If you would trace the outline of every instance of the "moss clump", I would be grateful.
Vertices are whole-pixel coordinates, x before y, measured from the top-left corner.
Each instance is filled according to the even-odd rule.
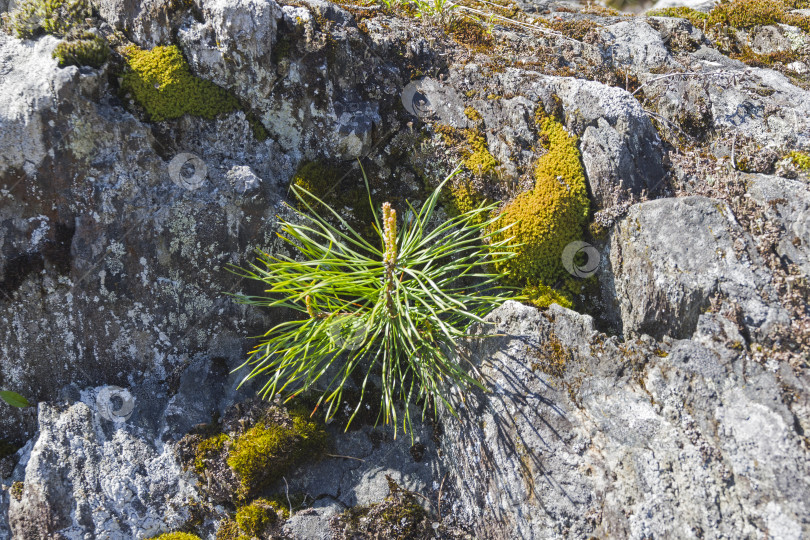
[[[465,130],[467,134],[467,141],[471,149],[468,156],[464,159],[464,165],[471,171],[480,175],[484,175],[493,170],[500,164],[489,151],[484,137],[473,130]]]
[[[235,520],[239,528],[252,537],[261,537],[268,527],[278,522],[278,516],[270,502],[264,499],[258,499],[253,501],[250,505],[241,507],[236,514]]]
[[[810,18],[790,13],[791,10],[801,7],[807,7],[807,2],[800,0],[721,0],[708,14],[708,24],[713,25],[717,24],[742,29],[746,29],[763,25],[786,24],[796,26],[810,32]]]
[[[291,414],[292,425],[285,425],[271,422],[261,421],[235,440],[230,450],[227,463],[239,478],[241,485],[237,493],[237,499],[243,500],[249,498],[281,477],[284,472],[307,459],[319,457],[326,448],[327,436],[322,424],[311,421],[304,411],[297,411]]]
[[[242,533],[236,521],[229,519],[224,519],[220,524],[215,536],[215,540],[250,540],[251,537]]]
[[[100,68],[107,60],[109,56],[109,48],[106,41],[99,36],[91,32],[84,32],[75,40],[64,41],[58,45],[54,50],[52,56],[57,59],[60,67],[75,66],[87,66],[95,68]]]
[[[793,164],[803,171],[810,171],[810,156],[809,154],[796,151],[792,151],[788,156],[791,160]]]
[[[169,533],[163,534],[157,537],[154,537],[150,540],[201,540],[200,537],[192,534],[180,532]]]
[[[85,19],[92,16],[92,10],[87,0],[22,0],[10,15],[10,27],[19,39],[28,39],[47,34],[59,37],[63,36],[73,29],[83,24]]]
[[[203,474],[206,468],[206,461],[217,458],[223,451],[226,443],[231,438],[226,434],[220,433],[202,441],[197,447],[194,462],[194,468],[198,473]]]
[[[450,217],[454,217],[477,208],[483,204],[488,204],[492,202],[477,190],[469,179],[460,179],[446,185],[444,196],[447,210]],[[474,222],[480,223],[487,219],[487,216],[479,215]]]
[[[581,41],[592,31],[600,27],[600,25],[588,19],[579,19],[577,20],[555,20],[550,23],[550,27],[554,30],[570,38]]]
[[[668,17],[686,19],[695,27],[702,27],[704,23],[708,18],[708,14],[686,7],[669,7],[671,8],[653,9],[645,14],[649,17]]]
[[[177,46],[159,46],[147,52],[135,46],[129,46],[124,52],[129,68],[122,76],[122,91],[131,95],[154,122],[178,118],[186,114],[212,119],[222,113],[230,112],[240,108],[236,98],[225,90],[210,82],[192,75],[188,64]]]
[[[19,502],[22,498],[24,487],[24,483],[20,481],[17,481],[11,484],[10,493],[13,498]]]
[[[476,52],[485,52],[493,48],[495,42],[493,37],[485,26],[479,22],[469,17],[463,16],[451,20],[447,26],[447,31],[454,40]]]
[[[565,292],[555,290],[541,283],[534,285],[530,285],[524,288],[523,295],[527,297],[529,303],[539,308],[543,309],[548,308],[551,304],[555,303],[563,307],[573,309],[573,303],[570,295]]]
[[[483,119],[481,115],[475,108],[471,106],[467,106],[464,112],[468,119],[474,122],[479,122]]]
[[[465,167],[475,174],[482,176],[494,170],[499,164],[497,160],[489,151],[485,137],[479,132],[473,129],[467,129],[461,130],[445,125],[440,125],[436,127],[437,132],[441,134],[443,141],[449,146],[460,148]]]
[[[507,281],[516,284],[553,284],[566,274],[560,257],[567,243],[581,239],[589,214],[589,203],[585,177],[576,138],[568,134],[561,123],[539,110],[537,121],[539,125],[541,138],[548,146],[548,152],[539,158],[535,170],[535,186],[533,190],[518,196],[503,209],[499,226],[515,223],[505,234],[510,237],[517,255],[513,258],[496,266],[504,275]]]
[[[369,538],[381,538],[401,540],[409,540],[419,538],[433,538],[444,531],[434,529],[426,511],[417,501],[413,494],[399,487],[391,478],[387,476],[390,493],[384,502],[366,506],[361,506],[347,509],[344,513],[337,517],[333,523],[335,538],[340,539]],[[440,537],[453,537],[449,535]]]

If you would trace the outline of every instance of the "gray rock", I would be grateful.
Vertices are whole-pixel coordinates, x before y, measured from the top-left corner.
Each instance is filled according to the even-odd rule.
[[[469,355],[491,392],[454,397],[460,413],[459,422],[445,413],[442,443],[446,465],[453,473],[458,498],[452,512],[474,526],[479,538],[655,537],[673,535],[688,537],[702,533],[712,538],[756,537],[772,530],[794,539],[808,532],[807,513],[802,501],[810,486],[807,480],[807,452],[790,421],[792,414],[781,398],[776,375],[741,360],[739,342],[742,338],[730,321],[715,315],[702,315],[693,339],[668,345],[607,339],[594,330],[591,318],[554,306],[545,314],[510,301],[493,312],[480,332],[497,335],[470,343]]]
[[[800,181],[765,175],[750,175],[749,180],[748,195],[762,208],[768,219],[780,224],[786,230],[777,247],[777,253],[787,261],[797,264],[801,268],[803,275],[810,275],[810,191],[806,183]]]
[[[779,304],[768,275],[761,267],[748,239],[742,232],[730,210],[723,202],[701,197],[686,197],[675,199],[662,199],[633,206],[611,235],[609,258],[613,283],[624,332],[628,334],[645,333],[659,338],[665,335],[688,337],[694,331],[700,314],[709,307],[710,300],[716,294],[741,307],[748,330],[763,338],[789,323],[788,314]]]
[[[622,22],[605,27],[606,36],[602,39],[610,43],[609,52],[611,61],[614,66],[626,66],[634,73],[650,72],[651,70],[674,66],[674,62],[659,33],[642,19],[638,18]]]
[[[23,495],[19,501],[12,497],[9,509],[9,521],[13,538],[39,538],[46,537],[85,538],[86,532],[112,539],[148,538],[164,531],[178,529],[190,517],[188,504],[200,495],[195,488],[197,481],[179,467],[169,446],[155,447],[139,437],[105,420],[83,403],[77,403],[63,410],[47,404],[39,405],[39,436],[31,451],[25,470]]]

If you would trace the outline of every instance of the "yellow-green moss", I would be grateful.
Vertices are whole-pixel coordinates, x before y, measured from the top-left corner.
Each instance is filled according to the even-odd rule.
[[[485,138],[474,130],[465,130],[470,149],[464,161],[464,165],[471,171],[476,174],[483,175],[493,170],[500,163],[489,152]]]
[[[202,441],[198,446],[195,454],[194,467],[197,472],[203,474],[206,467],[205,461],[210,459],[214,459],[223,451],[225,443],[230,439],[228,435],[220,433]]]
[[[459,43],[466,46],[476,52],[484,52],[492,49],[495,43],[493,36],[483,24],[469,17],[463,16],[451,18],[446,27],[448,34],[452,37]]]
[[[645,14],[650,17],[668,17],[686,19],[695,27],[702,27],[704,22],[708,19],[708,14],[686,7],[668,7],[670,8],[654,9]]]
[[[250,536],[261,537],[267,528],[278,521],[278,516],[273,507],[270,501],[263,499],[258,499],[253,501],[250,505],[241,507],[236,514],[235,520],[239,528]]]
[[[22,497],[24,489],[24,483],[20,481],[17,481],[11,484],[10,493],[15,500],[20,501]]]
[[[474,122],[479,122],[483,119],[481,115],[473,106],[467,106],[464,111],[465,115]]]
[[[157,537],[153,537],[153,538],[149,540],[201,540],[200,537],[192,534],[180,532],[169,533],[163,534]]]
[[[541,283],[534,285],[530,285],[524,288],[523,294],[532,305],[542,309],[548,308],[551,304],[555,303],[563,307],[571,309],[574,306],[570,295],[565,292],[555,290],[546,285]]]
[[[708,14],[708,24],[713,25],[718,24],[741,29],[745,29],[763,25],[772,25],[780,23],[787,24],[799,27],[806,31],[810,31],[810,18],[790,13],[793,8],[808,7],[808,2],[804,0],[722,0]]]
[[[809,154],[796,151],[791,151],[789,156],[794,165],[804,171],[810,171],[810,156]]]
[[[516,284],[554,284],[557,279],[566,276],[561,257],[563,250],[568,243],[581,239],[589,215],[589,203],[585,177],[576,138],[568,134],[562,124],[553,118],[540,114],[537,119],[541,137],[549,151],[538,159],[535,170],[535,185],[533,190],[519,195],[502,210],[499,226],[515,223],[505,234],[509,237],[515,237],[510,242],[517,254],[514,258],[498,264],[497,269],[504,274],[506,281]]]
[[[492,201],[485,197],[477,190],[469,179],[459,179],[448,184],[445,188],[444,194],[447,212],[450,216],[454,217],[477,208],[483,204],[488,204]],[[481,223],[489,217],[485,215],[479,215],[475,221],[476,224]]]
[[[248,498],[263,488],[268,486],[278,479],[289,469],[307,459],[320,457],[327,444],[327,436],[322,424],[309,419],[305,412],[299,411],[291,414],[293,426],[289,427],[275,423],[261,421],[235,440],[226,462],[237,475],[241,483],[237,498],[242,499]]]
[[[95,68],[101,67],[107,60],[109,56],[109,48],[106,41],[99,36],[90,32],[86,32],[80,35],[78,39],[65,41],[59,43],[51,55],[57,59],[60,67],[72,66],[89,66]]]
[[[152,121],[159,121],[178,118],[186,114],[212,119],[218,115],[238,109],[239,105],[235,97],[217,85],[194,76],[191,71],[178,46],[160,46],[147,51],[131,45],[123,51],[129,68],[122,76],[122,91],[132,96],[137,103],[143,107]]]
[[[230,519],[226,519],[221,521],[215,536],[215,540],[251,540],[251,536],[242,533],[236,521]]]
[[[22,0],[11,13],[10,26],[19,39],[26,39],[45,34],[55,35],[61,37],[74,28],[83,24],[85,19],[92,15],[90,4],[85,0]]]

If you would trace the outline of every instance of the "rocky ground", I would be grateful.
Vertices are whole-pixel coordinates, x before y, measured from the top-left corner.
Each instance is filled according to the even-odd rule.
[[[0,402],[0,538],[149,538],[175,531],[207,538],[802,538],[810,534],[810,377],[810,33],[810,4],[745,0],[635,15],[596,5],[551,1],[466,1],[445,12],[412,4],[334,4],[321,0],[151,0],[147,2],[0,0],[0,357],[0,389],[20,392],[33,406],[15,410]],[[417,202],[461,162],[463,170],[446,204],[462,206],[461,192],[507,204],[532,187],[538,157],[554,152],[537,116],[556,119],[576,141],[591,207],[583,240],[592,259],[559,301],[539,308],[509,300],[472,333],[498,336],[470,340],[465,349],[490,391],[451,395],[460,418],[442,410],[415,426],[413,441],[365,414],[344,433],[345,413],[330,423],[306,419],[307,396],[288,406],[257,401],[235,372],[258,336],[283,315],[235,303],[227,293],[260,293],[261,287],[227,271],[252,262],[255,251],[286,252],[276,235],[291,183],[305,184],[363,225],[361,164],[377,199]],[[178,95],[161,96],[136,66],[183,83]],[[258,457],[247,450],[269,433],[282,442]],[[244,473],[234,455],[256,466]]]

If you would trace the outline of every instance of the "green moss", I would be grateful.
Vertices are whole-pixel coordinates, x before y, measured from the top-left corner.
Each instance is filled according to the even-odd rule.
[[[463,130],[466,135],[469,148],[463,164],[472,172],[479,175],[484,175],[493,170],[500,164],[489,151],[485,138],[475,130]]]
[[[792,151],[788,156],[791,160],[793,164],[799,168],[804,171],[810,171],[810,156],[809,154],[796,151]]]
[[[668,17],[686,19],[695,27],[702,27],[704,23],[708,18],[708,14],[686,7],[669,7],[671,8],[653,9],[645,14],[649,17]]]
[[[178,118],[186,114],[212,119],[218,115],[238,109],[239,105],[235,97],[223,89],[192,74],[188,64],[177,46],[162,46],[146,51],[131,45],[123,51],[129,68],[122,76],[122,91],[131,95],[153,121],[159,121]]]
[[[476,52],[485,52],[493,48],[495,41],[492,35],[484,25],[470,17],[460,16],[461,17],[452,18],[447,25],[446,29],[448,33],[454,40]]]
[[[95,68],[100,68],[107,60],[109,56],[109,48],[106,41],[99,36],[90,32],[85,32],[75,40],[64,41],[57,45],[52,54],[52,56],[58,60],[60,67],[75,66],[87,66]]]
[[[382,502],[375,504],[350,508],[336,518],[334,530],[336,539],[373,538],[381,538],[401,540],[408,540],[422,538],[461,538],[453,534],[449,534],[440,524],[438,529],[434,529],[433,521],[412,493],[399,487],[388,475],[390,495]]]
[[[722,0],[708,13],[708,24],[713,25],[717,24],[742,29],[751,28],[762,25],[772,25],[781,23],[796,26],[810,32],[810,18],[790,13],[791,10],[801,7],[807,7],[808,2],[800,0]]]
[[[237,493],[237,499],[245,500],[276,481],[289,469],[308,459],[319,457],[326,448],[327,438],[323,425],[310,420],[305,412],[299,411],[291,414],[293,424],[289,426],[261,421],[237,438],[230,450],[227,463],[239,478],[241,485]]]
[[[226,519],[221,521],[215,536],[215,540],[250,540],[250,536],[242,534],[236,521],[230,519]]]
[[[448,214],[452,217],[454,217],[477,208],[483,204],[489,204],[491,201],[480,193],[473,185],[469,179],[460,179],[446,185],[444,196]],[[479,223],[487,219],[485,215],[481,215],[476,219]]]
[[[467,117],[474,122],[479,122],[483,119],[481,115],[473,106],[467,106],[464,112]]]
[[[154,537],[150,540],[201,540],[200,537],[192,534],[180,532],[176,532],[170,533],[163,534],[157,537]]]
[[[84,24],[84,20],[92,15],[91,7],[87,0],[22,0],[10,15],[10,26],[19,39],[29,39],[45,34],[54,35],[58,37],[64,36],[71,30]]]
[[[17,481],[11,484],[10,493],[13,498],[19,502],[22,498],[24,487],[24,483],[20,481]]]
[[[524,288],[523,293],[531,304],[542,309],[548,308],[551,304],[555,303],[563,307],[572,309],[573,303],[570,295],[565,292],[555,290],[541,283],[534,285],[530,285]]]
[[[496,266],[504,275],[507,281],[516,284],[554,284],[557,280],[566,276],[561,257],[563,250],[568,243],[581,239],[589,214],[589,204],[586,181],[577,146],[577,139],[566,132],[564,126],[554,118],[539,114],[538,119],[541,138],[548,146],[548,152],[538,159],[535,170],[535,185],[533,190],[518,196],[503,209],[499,226],[515,223],[505,234],[513,239],[509,242],[517,253],[515,257]]]
[[[290,506],[294,512],[303,507],[307,495],[300,493],[296,493],[294,494],[280,494],[264,499],[273,509],[280,518],[287,520],[290,516]]]
[[[205,471],[207,460],[215,459],[223,452],[226,442],[230,440],[229,436],[223,433],[220,433],[202,441],[197,448],[194,461],[194,467],[197,472],[201,474]]]
[[[237,524],[240,529],[251,536],[261,537],[267,528],[278,521],[278,516],[269,500],[262,499],[258,499],[253,501],[250,505],[242,507],[238,510],[235,519]]]

